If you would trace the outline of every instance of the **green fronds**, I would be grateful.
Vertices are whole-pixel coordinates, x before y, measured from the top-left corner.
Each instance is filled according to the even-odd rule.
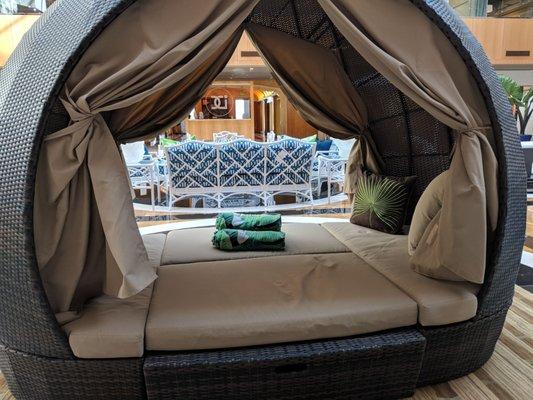
[[[380,219],[391,231],[395,230],[398,220],[402,218],[407,195],[407,192],[404,186],[398,182],[387,178],[380,178],[372,176],[370,177],[362,177],[358,184],[358,188],[354,196],[354,200],[352,214],[356,216],[368,213],[369,217],[369,224],[371,225],[371,220],[373,215]]]

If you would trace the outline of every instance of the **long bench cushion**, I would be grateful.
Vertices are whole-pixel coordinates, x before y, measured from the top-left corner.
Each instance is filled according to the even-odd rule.
[[[168,233],[166,245],[163,253],[161,265],[172,265],[186,263],[236,259],[265,257],[275,255],[313,254],[326,253],[349,252],[348,248],[318,224],[294,223],[283,225],[282,229],[286,234],[286,249],[282,252],[226,252],[215,249],[211,242],[215,227],[175,230]]]
[[[345,222],[323,224],[324,228],[331,232],[334,236],[345,244],[356,254],[396,285],[417,302],[419,311],[418,320],[421,325],[428,326],[442,325],[464,321],[475,316],[477,309],[477,294],[480,286],[467,282],[456,282],[433,279],[422,275],[416,272],[410,267],[408,251],[408,237],[401,235],[391,235]]]
[[[351,252],[345,253],[282,256],[163,266],[159,268],[146,326],[146,347],[150,350],[191,350],[236,347],[347,336],[413,325],[417,323],[417,304],[393,284]]]
[[[68,336],[70,345],[74,355],[80,358],[108,358],[141,357],[144,352],[144,334],[147,314],[152,293],[152,285],[137,295],[127,299],[119,299],[105,295],[94,299],[85,305],[79,318],[63,326]],[[164,234],[144,235],[143,240],[147,249],[150,261],[155,266],[159,266],[166,237]]]

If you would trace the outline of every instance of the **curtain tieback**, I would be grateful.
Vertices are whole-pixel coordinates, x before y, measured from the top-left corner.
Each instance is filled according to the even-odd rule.
[[[370,128],[368,125],[361,128],[358,139],[362,137],[366,137],[366,136],[370,135]]]
[[[86,119],[93,118],[99,113],[97,112],[92,112],[88,104],[87,103],[79,105],[72,98],[68,89],[66,87],[65,91],[64,96],[60,97],[60,100],[65,108],[70,117],[73,122],[79,122]]]
[[[87,130],[94,120],[99,119],[103,119],[98,111],[94,112],[88,109],[84,109],[76,104],[70,96],[68,90],[66,90],[64,96],[59,98],[68,114],[72,123],[67,127],[61,130],[48,135],[45,137],[44,141],[48,141],[56,139],[81,131]]]

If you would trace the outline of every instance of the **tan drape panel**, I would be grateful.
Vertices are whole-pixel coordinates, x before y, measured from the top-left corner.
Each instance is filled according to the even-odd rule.
[[[359,138],[351,153],[347,168],[345,191],[353,194],[358,169],[363,165],[378,174],[382,163],[373,143],[368,127],[368,120],[366,106],[353,86],[341,65],[335,53],[325,48],[276,30],[252,23],[245,26],[251,38],[271,70],[276,80],[290,101],[308,123],[319,130],[339,139]]]
[[[61,99],[72,121],[70,126],[45,138],[39,162],[36,185],[34,217],[35,241],[38,262],[45,289],[55,312],[64,312],[79,306],[86,298],[100,294],[103,288],[106,293],[123,298],[134,295],[150,284],[156,277],[154,269],[150,264],[135,221],[127,177],[116,141],[122,134],[130,138],[148,133],[148,126],[162,126],[180,118],[188,106],[193,104],[229,57],[241,33],[240,26],[258,1],[244,0],[211,0],[200,3],[195,0],[139,0],[123,12],[98,38],[85,53],[66,83]],[[110,130],[103,115],[110,121]]]
[[[216,51],[192,73],[188,77],[165,89],[151,95],[142,101],[131,106],[114,111],[108,118],[108,124],[116,139],[122,141],[138,140],[145,136],[152,136],[181,121],[188,116],[192,108],[203,96],[211,83],[224,68],[231,57],[238,43],[243,30],[239,28],[233,36]]]
[[[450,168],[449,181],[445,192],[441,211],[428,228],[411,260],[414,266],[421,272],[435,277],[448,279],[454,277],[478,283],[483,282],[484,276],[488,233],[496,228],[498,211],[497,188],[497,163],[491,144],[490,120],[481,94],[477,85],[457,51],[441,31],[419,10],[409,0],[318,0],[332,21],[351,44],[372,66],[403,92],[436,118],[458,132],[456,145]]]

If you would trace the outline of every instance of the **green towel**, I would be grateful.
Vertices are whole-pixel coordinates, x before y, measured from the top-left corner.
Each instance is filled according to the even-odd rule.
[[[222,229],[215,232],[212,240],[213,246],[221,250],[228,251],[281,251],[285,249],[285,233],[274,231],[249,231],[230,229]]]
[[[282,226],[281,215],[279,214],[260,214],[256,215],[250,214],[226,213],[220,213],[216,220],[216,229],[220,230],[223,229],[235,229],[255,231],[280,231]]]

